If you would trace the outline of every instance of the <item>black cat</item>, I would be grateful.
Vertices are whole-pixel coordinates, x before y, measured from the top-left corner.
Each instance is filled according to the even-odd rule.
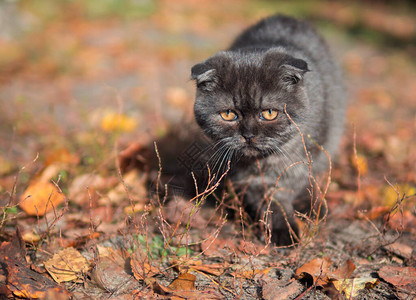
[[[243,32],[227,51],[221,51],[192,68],[192,79],[196,80],[197,88],[194,110],[197,123],[211,140],[216,149],[208,163],[213,172],[224,171],[227,164],[231,163],[230,178],[234,186],[242,195],[246,211],[254,218],[263,218],[271,212],[267,219],[273,242],[279,245],[287,245],[294,241],[287,224],[297,233],[297,228],[294,218],[294,203],[309,204],[316,194],[312,177],[328,169],[329,161],[321,146],[334,158],[342,132],[346,102],[341,75],[339,70],[334,62],[324,41],[309,24],[286,16],[277,15],[265,19]]]

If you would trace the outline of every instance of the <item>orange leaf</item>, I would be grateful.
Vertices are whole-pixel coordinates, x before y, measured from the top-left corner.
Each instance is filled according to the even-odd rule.
[[[54,163],[72,164],[76,164],[75,165],[79,163],[80,159],[77,155],[73,154],[70,153],[67,149],[63,148],[52,151],[52,152],[48,153],[45,162],[46,165],[50,165]]]
[[[309,274],[313,277],[313,281],[318,285],[322,286],[333,280],[345,279],[349,278],[356,267],[352,260],[348,260],[343,264],[334,270],[331,270],[333,266],[333,263],[329,257],[325,257],[323,258],[316,258],[310,261],[297,269],[295,274],[299,277],[303,277],[304,272],[305,273]]]
[[[368,165],[366,157],[365,157],[361,155],[356,155],[358,156],[353,156],[351,159],[352,164],[355,169],[360,172],[361,175],[366,175],[368,172]]]
[[[145,279],[156,275],[160,273],[159,270],[148,262],[147,261],[140,261],[137,254],[133,253],[131,257],[131,266],[134,277],[138,280],[145,280]]]
[[[255,275],[259,274],[263,274],[267,275],[272,268],[267,268],[265,269],[245,270],[241,271],[242,272],[233,273],[234,276],[240,278],[253,279]]]
[[[296,270],[295,274],[300,277],[303,277],[301,273],[306,273],[311,275],[313,277],[313,281],[318,285],[322,285],[326,283],[327,283],[327,278],[326,274],[329,272],[329,268],[332,264],[332,261],[327,257],[323,258],[316,258],[306,263]]]
[[[87,271],[89,266],[87,261],[78,251],[71,247],[69,247],[58,252],[50,259],[44,263],[46,269],[53,279],[58,283],[77,280],[81,273]]]
[[[20,201],[19,205],[28,215],[35,216],[42,216],[55,208],[64,201],[65,198],[63,194],[58,190],[56,186],[49,182],[32,182],[23,194]]]
[[[137,121],[131,117],[129,117],[123,114],[119,114],[110,112],[103,116],[101,123],[101,127],[104,131],[109,132],[114,132],[118,131],[123,132],[129,132],[133,131],[136,127],[137,125]]]
[[[195,286],[196,276],[192,274],[188,273],[183,273],[178,276],[168,287],[174,291],[188,291],[195,290]]]
[[[227,262],[220,264],[200,265],[196,265],[191,267],[192,269],[217,276],[219,276],[224,273],[225,269],[227,269],[229,266]]]

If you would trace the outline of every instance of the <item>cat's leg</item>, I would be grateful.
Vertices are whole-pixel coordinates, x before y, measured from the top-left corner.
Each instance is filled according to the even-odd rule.
[[[269,237],[275,245],[292,245],[298,241],[298,228],[294,216],[294,211],[292,203],[293,197],[293,193],[281,191],[266,193],[263,185],[254,184],[247,187],[244,192],[243,199],[247,212],[253,219],[258,221],[266,242]]]
[[[325,216],[327,212],[327,206],[326,201],[322,195],[322,190],[318,187],[316,183],[312,183],[312,187],[309,185],[300,192],[296,197],[293,203],[294,209],[302,214],[308,218],[313,218],[317,216],[321,218]]]
[[[270,223],[271,229],[271,241],[277,245],[293,245],[299,241],[298,236],[299,231],[294,215],[294,210],[292,202],[293,200],[293,196],[291,193],[283,192],[284,191],[275,193],[270,201],[269,205],[269,209],[271,213]]]

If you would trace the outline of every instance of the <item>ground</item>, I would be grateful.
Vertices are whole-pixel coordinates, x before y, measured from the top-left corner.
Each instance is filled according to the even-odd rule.
[[[416,35],[415,6],[408,1],[396,1],[394,5],[383,1],[253,1],[129,0],[45,1],[8,1],[0,3],[0,243],[0,294],[4,297],[63,299],[93,299],[101,297],[120,299],[350,299],[414,299],[416,287],[416,134]],[[346,127],[339,154],[329,175],[322,178],[322,189],[330,182],[324,198],[330,212],[321,219],[299,216],[300,240],[294,247],[278,248],[259,240],[252,225],[244,221],[235,205],[232,215],[221,204],[206,205],[204,191],[197,199],[157,197],[146,183],[160,175],[169,161],[157,158],[158,143],[174,131],[180,135],[193,119],[192,107],[195,88],[190,79],[190,67],[221,49],[225,49],[239,32],[256,21],[275,12],[283,13],[310,20],[325,37],[344,71],[349,98]],[[169,145],[174,154],[178,142],[171,141]],[[192,141],[181,146],[188,150],[195,146]],[[150,159],[155,167],[147,167]],[[181,158],[182,152],[172,159]]]

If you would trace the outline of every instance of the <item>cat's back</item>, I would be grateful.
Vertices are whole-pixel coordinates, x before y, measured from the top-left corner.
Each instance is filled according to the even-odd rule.
[[[328,47],[322,38],[308,22],[299,20],[288,16],[280,15],[276,15],[264,19],[255,25],[249,28],[238,37],[231,46],[229,50],[235,50],[248,47],[265,48],[280,47],[289,51],[302,52],[311,59],[318,60],[324,55],[329,55]]]

